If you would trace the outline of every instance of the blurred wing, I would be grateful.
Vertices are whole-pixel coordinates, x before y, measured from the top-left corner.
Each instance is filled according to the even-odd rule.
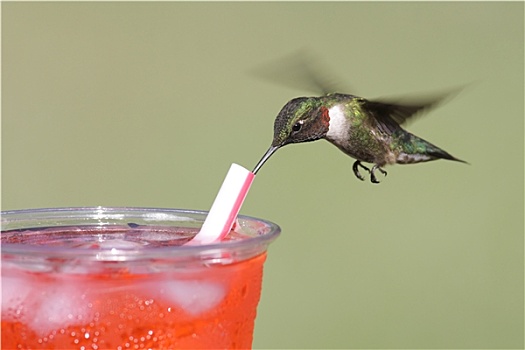
[[[394,122],[399,125],[401,125],[408,121],[420,116],[425,112],[426,112],[442,103],[458,93],[460,89],[456,89],[451,92],[449,91],[448,93],[412,99],[400,99],[396,101],[380,100],[366,100],[363,107],[368,111],[381,123],[390,124]]]
[[[418,114],[435,106],[437,103],[408,104],[396,104],[373,101],[366,101],[364,104],[364,108],[368,111],[379,121],[391,123],[389,122],[393,121],[400,125],[405,123],[405,122]]]
[[[251,75],[277,84],[295,89],[305,90],[316,95],[323,95],[336,92],[343,91],[342,87],[330,72],[326,65],[317,57],[313,53],[311,50],[303,49],[294,52],[286,56],[265,64],[259,65],[249,71]]]

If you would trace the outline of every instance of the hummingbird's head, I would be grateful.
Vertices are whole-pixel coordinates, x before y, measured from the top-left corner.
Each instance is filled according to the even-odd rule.
[[[299,97],[291,100],[282,108],[275,120],[274,125],[274,137],[271,146],[253,170],[255,174],[266,161],[276,150],[285,145],[292,143],[296,143],[314,141],[323,138],[329,130],[330,119],[328,110],[322,103],[321,99],[312,97]]]
[[[306,97],[299,97],[291,100],[282,108],[275,120],[274,125],[274,136],[272,144],[273,147],[280,147],[287,144],[313,141],[317,140],[325,136],[329,129],[329,125],[330,119],[328,110],[321,102],[320,98]]]

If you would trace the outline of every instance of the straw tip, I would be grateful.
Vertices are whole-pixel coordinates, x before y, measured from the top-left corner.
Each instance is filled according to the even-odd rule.
[[[213,203],[208,215],[199,232],[190,242],[203,244],[217,242],[222,240],[227,236],[233,225],[239,211],[256,174],[233,162],[222,185]]]

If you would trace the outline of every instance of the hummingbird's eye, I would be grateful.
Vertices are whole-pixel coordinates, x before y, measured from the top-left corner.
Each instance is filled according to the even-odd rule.
[[[294,133],[298,132],[301,128],[304,122],[304,121],[300,120],[302,121],[300,121],[296,123],[292,126],[292,130]]]

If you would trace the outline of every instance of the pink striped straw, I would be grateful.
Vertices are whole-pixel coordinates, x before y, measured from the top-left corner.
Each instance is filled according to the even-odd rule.
[[[237,164],[233,163],[230,168],[223,183],[203,224],[200,231],[192,240],[187,243],[191,245],[198,244],[206,244],[218,242],[224,239],[231,229],[252,183],[255,176],[254,173]]]

